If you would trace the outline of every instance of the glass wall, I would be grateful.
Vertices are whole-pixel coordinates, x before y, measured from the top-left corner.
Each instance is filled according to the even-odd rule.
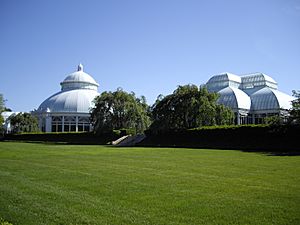
[[[91,126],[90,122],[89,117],[85,116],[52,116],[52,125],[51,123],[52,132],[86,132],[90,131],[90,126]]]
[[[53,116],[52,119],[52,132],[62,132],[62,117],[60,116]]]
[[[76,132],[76,116],[65,116],[64,119],[64,132]]]
[[[86,132],[90,131],[90,124],[89,117],[78,117],[78,131],[82,131]]]

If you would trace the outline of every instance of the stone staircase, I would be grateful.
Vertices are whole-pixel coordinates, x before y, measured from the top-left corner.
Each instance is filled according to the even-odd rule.
[[[134,146],[143,140],[146,136],[143,134],[138,134],[136,135],[127,135],[120,138],[112,142],[112,145],[122,147],[130,146]]]
[[[123,141],[130,136],[132,135],[125,135],[127,136],[123,136],[118,139],[114,141],[112,141],[112,145],[117,145],[121,143]]]

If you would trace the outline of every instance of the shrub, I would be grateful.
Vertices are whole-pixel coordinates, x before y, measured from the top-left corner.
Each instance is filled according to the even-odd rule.
[[[288,151],[299,152],[300,146],[299,138],[298,138],[300,131],[300,126],[291,126],[283,125],[276,127],[264,124],[258,125],[243,125],[221,126],[213,126],[190,129],[173,130],[154,132],[148,129],[145,133],[147,137],[138,145],[143,146],[165,146],[172,147],[170,146],[185,147],[208,148],[249,150],[253,151],[258,150],[266,151],[270,150],[283,151]]]
[[[112,131],[114,132],[109,132],[100,134],[96,134],[87,132],[68,132],[54,133],[56,132],[48,133],[36,133],[32,134],[32,133],[10,134],[5,136],[5,140],[29,141],[44,142],[61,142],[73,144],[105,144],[112,141],[117,139],[120,137],[120,133],[116,131]]]

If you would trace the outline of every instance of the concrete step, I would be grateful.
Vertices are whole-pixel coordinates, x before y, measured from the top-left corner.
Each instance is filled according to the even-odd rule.
[[[139,134],[132,136],[128,135],[116,144],[114,145],[117,146],[134,146],[138,143],[142,141],[146,136],[143,134]]]

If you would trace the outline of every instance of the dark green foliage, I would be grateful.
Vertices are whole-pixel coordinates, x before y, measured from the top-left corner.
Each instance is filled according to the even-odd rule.
[[[231,109],[223,105],[217,105],[215,109],[215,115],[216,125],[229,125],[233,124],[234,120],[234,115]]]
[[[35,132],[39,131],[38,122],[38,121],[37,117],[34,116],[29,113],[18,113],[17,115],[13,115],[9,117],[10,122],[13,127],[12,133],[28,132]]]
[[[3,116],[1,114],[4,110],[5,107],[4,104],[3,94],[0,94],[0,135],[2,135],[3,127],[2,125],[4,122]]]
[[[291,118],[291,122],[298,124],[300,124],[300,91],[295,91],[295,89],[293,92],[293,96],[297,98],[293,101],[292,102],[292,109],[290,111]]]
[[[144,133],[148,136],[138,145],[143,146],[165,146],[190,147],[203,148],[238,149],[254,151],[268,151],[282,153],[300,154],[300,144],[299,140],[300,126],[292,126],[284,125],[277,127],[261,124],[263,125],[255,125],[215,126],[205,127],[187,130],[172,130],[156,132],[157,131],[148,130]]]
[[[4,99],[3,94],[0,93],[0,113],[3,112],[11,112],[12,110],[11,109],[6,107],[5,104],[6,101],[8,101]]]
[[[4,95],[0,93],[0,113],[2,113],[4,111],[5,107],[4,101],[5,103],[3,96]]]
[[[2,135],[3,127],[4,120],[0,112],[0,135]]]
[[[119,138],[120,138],[120,131],[114,131],[110,132],[102,133],[101,135],[97,135],[93,133],[85,132],[79,133],[81,132],[73,132],[67,133],[69,132],[57,133],[54,132],[50,133],[28,133],[14,134],[10,134],[5,136],[5,140],[27,141],[32,142],[56,142],[72,144],[106,144]]]
[[[150,123],[150,119],[148,115],[149,108],[146,102],[145,97],[137,98],[134,93],[128,93],[119,88],[116,92],[104,92],[94,100],[95,106],[91,111],[91,119],[94,125],[94,129],[96,133],[108,132],[113,130],[120,129],[134,129],[137,133],[141,132],[147,128]]]
[[[264,118],[265,125],[266,124],[267,124],[271,126],[280,126],[284,124],[283,118],[278,115],[273,116]]]
[[[152,106],[153,123],[150,128],[152,130],[156,130],[187,129],[204,126],[223,125],[233,123],[234,115],[230,108],[216,104],[218,97],[217,93],[209,93],[206,88],[202,87],[200,89],[195,85],[186,85],[184,86],[180,86],[171,94],[163,98],[160,95],[153,107]]]

